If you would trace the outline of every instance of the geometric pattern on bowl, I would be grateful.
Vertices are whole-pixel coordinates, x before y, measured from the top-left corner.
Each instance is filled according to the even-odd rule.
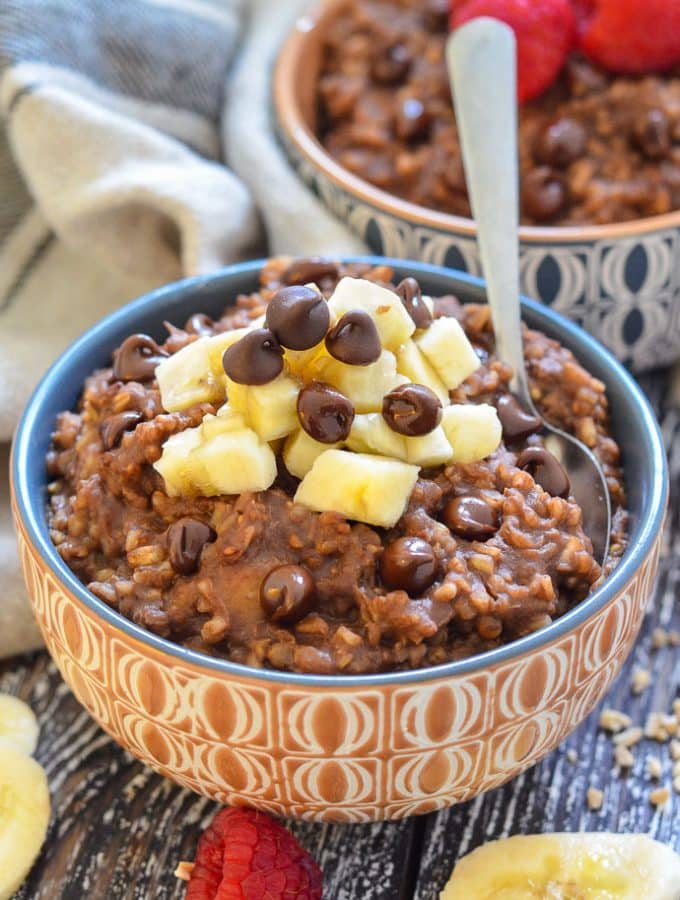
[[[110,624],[58,583],[36,549],[30,544],[15,507],[20,557],[33,609],[49,651],[74,694],[106,732],[138,758],[177,783],[224,803],[257,807],[277,815],[332,822],[366,822],[425,813],[465,801],[518,775],[558,745],[598,703],[616,676],[638,633],[656,574],[662,534],[624,589],[582,624],[543,648],[477,672],[419,682],[360,688],[311,687],[240,677],[181,662]]]

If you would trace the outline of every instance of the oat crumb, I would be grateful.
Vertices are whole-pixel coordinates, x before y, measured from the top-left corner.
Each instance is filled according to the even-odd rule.
[[[586,796],[588,808],[592,811],[597,811],[602,808],[604,796],[603,791],[594,787],[589,787]]]
[[[566,757],[567,761],[573,765],[577,763],[578,759],[578,755],[575,749],[569,748],[566,752]]]
[[[638,695],[642,694],[649,686],[651,682],[651,674],[649,670],[640,668],[636,668],[633,672],[631,683],[631,687],[633,694]]]
[[[631,726],[632,722],[631,718],[624,713],[615,709],[605,708],[600,715],[599,726],[603,729],[612,733],[616,733]]]
[[[670,755],[673,760],[680,760],[680,740],[675,739],[670,742]]]
[[[649,800],[652,805],[659,807],[666,805],[670,798],[670,791],[668,787],[660,787],[653,790],[649,793]]]
[[[615,745],[614,754],[615,764],[622,769],[630,769],[634,764],[634,757],[628,747],[621,744]]]
[[[653,630],[652,637],[652,647],[657,650],[665,648],[669,642],[669,634],[665,629],[658,627]]]
[[[615,735],[612,739],[615,745],[620,745],[626,747],[631,747],[638,743],[643,738],[643,729],[637,726],[629,727]]]
[[[645,726],[644,733],[645,737],[656,740],[659,742],[666,742],[670,736],[665,724],[666,717],[662,714],[657,712],[649,713]]]
[[[673,630],[668,633],[668,641],[671,646],[680,646],[680,632]]]
[[[646,773],[648,778],[652,780],[658,780],[662,777],[663,771],[662,761],[657,757],[653,756],[649,756],[646,761]]]
[[[194,862],[182,861],[177,866],[174,873],[175,877],[185,881],[189,881],[194,868]]]

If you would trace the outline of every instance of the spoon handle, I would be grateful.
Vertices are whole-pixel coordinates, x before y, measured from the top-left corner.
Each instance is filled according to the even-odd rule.
[[[524,361],[521,327],[519,281],[517,120],[516,81],[516,45],[513,30],[495,19],[479,17],[458,29],[449,37],[446,50],[447,63],[452,86],[466,178],[473,213],[477,226],[477,238],[495,334],[498,356],[513,367],[514,374],[510,387],[524,405],[532,407]]]

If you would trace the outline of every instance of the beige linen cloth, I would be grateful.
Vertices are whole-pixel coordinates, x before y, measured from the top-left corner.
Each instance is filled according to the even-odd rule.
[[[270,81],[272,62],[282,40],[307,0],[0,0],[0,448],[0,658],[38,646],[40,640],[27,605],[9,516],[7,475],[10,439],[26,400],[51,361],[84,329],[118,306],[159,284],[261,253],[361,252],[362,247],[297,179],[278,146],[271,122]]]

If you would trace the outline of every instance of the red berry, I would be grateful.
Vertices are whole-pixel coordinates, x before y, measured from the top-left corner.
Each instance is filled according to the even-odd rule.
[[[609,70],[626,73],[640,73],[664,70],[680,60],[680,0],[575,0],[577,7],[576,13],[579,24],[580,47],[587,56]]]
[[[185,900],[293,900],[322,900],[322,872],[312,858],[283,826],[266,814],[246,809],[226,808],[217,813],[199,841],[193,870],[188,885]]]
[[[501,20],[513,28],[517,40],[518,58],[518,98],[521,103],[536,97],[553,84],[560,72],[573,45],[575,36],[575,18],[569,0],[465,0],[465,3],[453,2],[451,27],[458,27],[468,20],[482,16],[488,16]]]

